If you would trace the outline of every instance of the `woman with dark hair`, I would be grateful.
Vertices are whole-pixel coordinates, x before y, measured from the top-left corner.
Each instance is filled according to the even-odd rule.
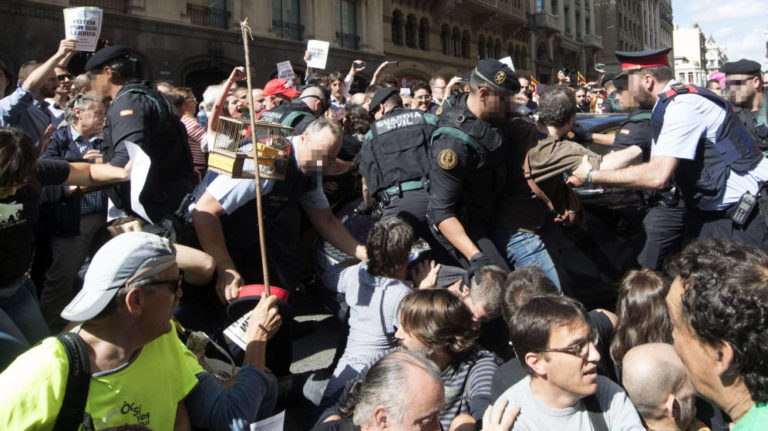
[[[610,349],[611,356],[618,371],[624,354],[637,345],[649,343],[672,343],[672,326],[666,305],[665,298],[670,286],[656,273],[648,268],[629,271],[622,280],[618,294],[617,309],[618,322]]]

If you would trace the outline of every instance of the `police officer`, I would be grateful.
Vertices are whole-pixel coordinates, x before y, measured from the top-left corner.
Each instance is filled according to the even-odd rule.
[[[629,88],[642,108],[653,109],[651,120],[653,144],[648,162],[620,169],[595,170],[585,161],[573,173],[578,182],[616,185],[631,188],[663,189],[673,178],[690,215],[686,223],[686,229],[691,228],[701,237],[718,236],[768,249],[768,231],[758,208],[756,197],[762,183],[768,179],[768,163],[728,103],[710,91],[702,88],[676,83],[668,61],[669,49],[652,51],[616,53],[629,77]]]
[[[764,154],[768,153],[768,97],[761,78],[760,64],[750,60],[742,59],[735,62],[728,62],[723,67],[723,71],[726,75],[726,82],[729,93],[729,99],[736,109],[753,138],[757,142]]]
[[[330,105],[330,93],[325,87],[319,86],[309,86],[301,92],[298,98],[288,103],[284,103],[274,108],[264,112],[260,115],[259,120],[272,122],[281,124],[286,126],[293,127],[296,135],[303,133],[307,126],[315,119],[323,115]]]
[[[191,192],[198,181],[187,142],[186,130],[174,108],[156,89],[151,88],[148,82],[136,79],[135,68],[136,60],[130,56],[128,48],[116,45],[100,50],[87,61],[86,69],[92,76],[92,87],[98,96],[112,99],[106,118],[102,148],[104,161],[116,166],[125,166],[129,159],[126,142],[134,143],[149,157],[151,164],[138,201],[144,209],[149,222],[156,224],[165,216],[177,210],[184,196]],[[109,216],[114,217],[124,215],[138,215],[130,200],[130,183],[123,183],[108,191],[110,200],[119,211],[110,208]]]
[[[432,236],[427,228],[426,213],[429,198],[428,194],[429,184],[428,178],[430,165],[428,157],[429,141],[437,120],[434,115],[411,109],[404,109],[402,100],[396,88],[386,87],[376,92],[371,102],[369,110],[376,120],[365,137],[359,158],[358,169],[363,179],[364,198],[369,206],[374,198],[382,210],[382,216],[399,216],[412,226],[417,235],[431,241]]]
[[[508,268],[504,259],[487,236],[494,207],[494,202],[504,183],[504,138],[495,126],[503,122],[507,113],[507,99],[519,91],[520,85],[517,77],[509,67],[494,59],[485,59],[480,61],[470,77],[470,92],[460,97],[454,107],[443,112],[439,119],[430,150],[430,200],[427,212],[427,219],[433,232],[447,250],[463,267],[475,269],[487,264],[494,264],[504,269]]]

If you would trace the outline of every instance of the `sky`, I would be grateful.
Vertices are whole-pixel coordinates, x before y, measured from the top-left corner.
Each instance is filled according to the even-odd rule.
[[[726,54],[730,62],[745,58],[753,60],[762,64],[763,70],[767,70],[766,63],[766,31],[768,31],[768,0],[672,0],[673,20],[676,25],[683,27],[691,27],[694,23],[698,23],[706,38],[712,35],[717,43],[727,48]]]

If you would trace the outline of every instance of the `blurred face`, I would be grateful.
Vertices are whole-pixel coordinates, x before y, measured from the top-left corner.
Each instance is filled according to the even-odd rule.
[[[722,88],[719,82],[716,81],[711,84],[710,83],[709,89],[719,96],[722,96]]]
[[[692,328],[688,319],[682,315],[682,295],[684,291],[682,280],[678,277],[674,280],[666,297],[666,301],[673,327],[674,349],[688,370],[688,374],[697,392],[707,399],[714,399],[720,385],[716,359],[719,354],[712,347],[699,341]]]
[[[745,75],[740,74],[736,75],[726,75],[726,86],[729,91],[729,100],[736,106],[751,108],[751,106],[755,96],[759,90],[760,77],[752,75]]]
[[[254,112],[258,112],[262,111],[265,107],[265,97],[262,89],[254,89],[253,92],[253,101],[254,105],[253,110]]]
[[[520,92],[520,93],[525,95],[528,96],[531,92],[531,88],[529,80],[525,78],[519,78],[519,82],[521,87]]]
[[[344,83],[340,80],[336,80],[336,81],[331,82],[330,86],[331,86],[330,90],[332,95],[338,100],[344,97],[345,87]]]
[[[99,102],[91,102],[86,110],[75,109],[74,112],[76,118],[75,125],[80,133],[89,137],[98,133],[103,129],[106,112],[106,110],[103,103]]]
[[[227,96],[227,112],[229,117],[240,119],[244,117],[241,111],[242,105],[243,107],[241,100],[237,97],[233,95]]]
[[[142,331],[145,333],[157,336],[167,333],[172,330],[172,326],[170,322],[173,310],[178,307],[179,301],[182,296],[182,291],[179,280],[180,274],[177,266],[174,265],[153,278],[154,284],[154,290],[151,292],[144,292],[147,300],[142,311],[143,324]]]
[[[186,99],[182,105],[182,110],[183,110],[182,114],[190,115],[194,116],[198,109],[198,102],[194,95],[190,93],[186,95]]]
[[[578,105],[584,105],[589,102],[588,101],[586,96],[586,92],[582,89],[576,90],[575,97]]]
[[[508,108],[507,93],[503,91],[497,91],[487,88],[482,88],[478,90],[481,94],[481,98],[483,93],[486,94],[485,105],[484,120],[491,122],[503,120],[506,116],[506,113]]]
[[[59,86],[56,91],[57,94],[62,95],[69,95],[71,91],[74,78],[72,74],[65,68],[55,67],[54,70],[56,74],[57,79]]]
[[[652,109],[655,103],[654,95],[648,90],[649,81],[652,81],[652,77],[648,74],[645,74],[640,71],[629,73],[628,82],[628,89],[630,93],[635,100],[638,106],[643,109]]]
[[[109,79],[107,74],[102,71],[97,71],[91,72],[91,90],[95,96],[103,98],[110,97],[110,92]]]
[[[765,72],[762,77],[764,87],[768,88],[768,72]]]
[[[47,77],[39,91],[40,95],[45,98],[50,98],[56,96],[56,91],[59,86],[59,81],[54,71],[51,71]]]
[[[265,108],[268,110],[272,109],[275,107],[279,106],[284,103],[290,100],[286,97],[280,94],[276,95],[266,96],[264,100],[265,102]]]
[[[434,99],[438,100],[442,100],[444,98],[445,90],[447,84],[445,80],[441,79],[436,79],[435,83],[431,88]]]
[[[579,399],[595,393],[597,389],[597,364],[600,359],[600,355],[594,344],[595,339],[590,327],[586,322],[578,319],[564,325],[559,325],[550,329],[548,349],[568,348],[575,346],[581,347],[579,354],[575,354],[557,351],[539,353],[535,355],[541,355],[540,369],[536,370],[538,374],[543,374],[543,378],[562,393],[574,398]]]
[[[637,106],[636,100],[628,90],[617,90],[616,95],[616,99],[619,104],[621,110],[628,112],[636,108]]]
[[[418,89],[414,94],[412,101],[412,105],[415,101],[415,108],[423,112],[428,112],[430,105],[432,101],[432,97],[426,89]]]
[[[338,153],[340,144],[336,137],[330,129],[326,127],[318,132],[310,133],[306,132],[301,135],[301,140],[296,155],[298,165],[302,172],[306,173],[313,172],[321,172],[326,168],[331,165]]]

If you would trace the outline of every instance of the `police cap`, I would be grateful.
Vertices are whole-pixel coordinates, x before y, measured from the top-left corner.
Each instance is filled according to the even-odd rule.
[[[668,54],[672,48],[663,48],[665,49],[638,51],[616,51],[615,54],[618,60],[621,62],[622,70],[637,70],[645,68],[664,66],[669,66],[669,61]]]
[[[600,80],[600,86],[603,87],[604,87],[607,82],[612,81],[617,77],[612,73],[607,73],[603,75]]]
[[[614,76],[613,80],[614,86],[618,89],[616,90],[624,91],[628,89],[628,73],[624,72],[623,72]]]
[[[127,47],[120,45],[114,45],[102,49],[96,52],[87,62],[85,66],[85,71],[91,71],[105,65],[114,60],[120,58],[126,58],[135,61],[135,59],[130,56],[130,51]]]
[[[373,114],[377,111],[379,106],[387,100],[391,96],[398,93],[398,89],[393,87],[385,87],[378,90],[374,95],[370,103],[369,108],[369,113]]]
[[[724,64],[721,71],[727,75],[759,75],[761,71],[761,67],[760,64],[754,61],[745,59],[741,59],[734,62],[728,62]]]
[[[520,84],[517,75],[508,66],[496,59],[484,59],[479,61],[477,66],[472,73],[488,83],[496,90],[517,93],[520,89]]]

